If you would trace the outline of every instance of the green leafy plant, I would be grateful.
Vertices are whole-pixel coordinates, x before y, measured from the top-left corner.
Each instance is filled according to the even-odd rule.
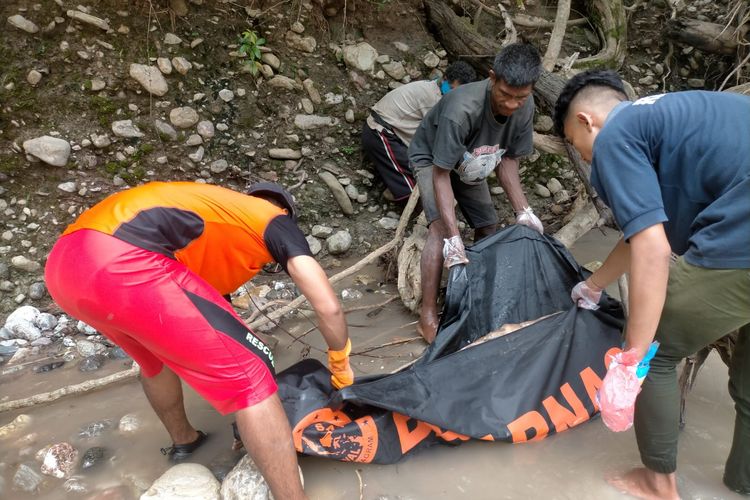
[[[339,148],[341,152],[347,155],[352,155],[356,152],[356,148],[353,146],[343,146]]]
[[[239,48],[239,53],[246,58],[244,62],[248,67],[249,71],[253,76],[257,75],[261,67],[261,52],[260,47],[266,44],[266,39],[261,37],[253,30],[245,30],[240,37]]]

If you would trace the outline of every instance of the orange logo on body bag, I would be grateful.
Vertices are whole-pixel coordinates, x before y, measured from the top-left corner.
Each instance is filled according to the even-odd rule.
[[[371,416],[366,416],[353,420],[343,412],[326,408],[311,411],[295,425],[292,433],[295,449],[302,454],[308,452],[312,454],[342,461],[368,463],[374,459],[378,446],[378,431],[374,420]]]

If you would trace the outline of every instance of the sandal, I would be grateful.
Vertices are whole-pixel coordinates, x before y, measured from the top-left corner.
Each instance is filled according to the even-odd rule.
[[[208,436],[204,431],[197,430],[198,436],[193,442],[179,445],[174,444],[170,447],[166,448],[161,448],[160,450],[163,455],[168,456],[171,461],[180,461],[188,457],[198,448],[204,443]]]

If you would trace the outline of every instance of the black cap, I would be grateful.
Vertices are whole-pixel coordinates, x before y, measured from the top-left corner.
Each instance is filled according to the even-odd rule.
[[[297,212],[293,197],[288,191],[278,184],[270,182],[261,182],[252,185],[247,191],[247,194],[275,201],[288,210],[289,214],[296,223],[297,218]]]

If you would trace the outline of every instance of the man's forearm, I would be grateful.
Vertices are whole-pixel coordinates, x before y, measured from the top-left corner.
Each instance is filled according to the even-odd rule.
[[[595,271],[589,279],[589,281],[599,288],[605,288],[619,278],[623,273],[627,272],[630,264],[630,247],[622,238],[620,240],[607,257],[601,268]]]
[[[656,333],[666,297],[671,249],[667,241],[662,224],[650,227],[632,237],[630,242],[631,248],[629,289],[630,301],[630,312],[626,329],[626,338],[625,349],[635,348],[641,357],[645,355]]]
[[[514,211],[518,213],[524,208],[529,206],[522,187],[519,174],[519,160],[516,158],[504,157],[496,168],[496,174],[500,185],[503,189]]]
[[[433,184],[436,206],[440,215],[441,220],[444,225],[447,232],[446,236],[450,237],[459,235],[454,208],[454,196],[451,184],[450,175],[450,171],[433,165]]]

